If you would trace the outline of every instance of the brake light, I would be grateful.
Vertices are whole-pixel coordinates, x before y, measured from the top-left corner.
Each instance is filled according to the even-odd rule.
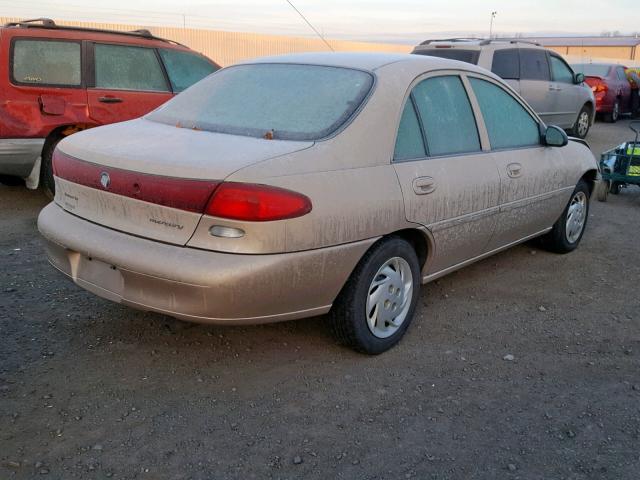
[[[74,158],[56,149],[53,154],[53,173],[59,178],[91,188],[159,205],[199,213],[203,212],[213,192],[220,183],[219,181],[187,179],[175,177],[168,177],[114,168],[95,164]]]
[[[230,219],[248,221],[270,221],[288,219],[302,216],[312,211],[312,205],[310,199],[302,194],[285,189],[266,185],[229,182],[224,182],[215,191],[205,210],[205,214]]]
[[[604,92],[608,91],[608,87],[606,84],[602,83],[598,83],[592,86],[592,91],[595,93]]]

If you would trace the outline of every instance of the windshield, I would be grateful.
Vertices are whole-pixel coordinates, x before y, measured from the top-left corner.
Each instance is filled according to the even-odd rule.
[[[469,50],[446,48],[434,48],[436,49],[431,49],[413,52],[413,53],[427,56],[431,56],[466,62],[466,63],[477,64],[480,52],[477,50]]]
[[[576,64],[571,66],[576,73],[582,73],[586,76],[591,76],[606,77],[611,67],[609,65],[591,64]]]
[[[325,137],[341,126],[360,105],[372,87],[373,78],[371,74],[352,69],[311,65],[287,64],[251,64],[231,67],[218,71],[177,96],[147,116],[148,120],[189,128],[240,135],[288,140],[315,140]]]

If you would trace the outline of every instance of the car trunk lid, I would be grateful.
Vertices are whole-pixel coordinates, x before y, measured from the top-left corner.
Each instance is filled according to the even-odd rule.
[[[56,176],[56,203],[69,212],[98,224],[143,237],[179,245],[185,245],[196,228],[208,201],[217,186],[233,172],[252,164],[309,147],[314,142],[301,142],[269,140],[180,128],[141,119],[78,133],[62,141],[58,146],[54,160],[54,172]]]

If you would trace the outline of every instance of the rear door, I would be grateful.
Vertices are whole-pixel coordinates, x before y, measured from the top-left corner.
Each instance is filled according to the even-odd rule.
[[[530,106],[540,115],[544,122],[553,124],[554,114],[551,78],[546,49],[530,49],[524,48],[519,51],[520,63],[520,93]]]
[[[500,179],[492,155],[482,149],[480,135],[463,80],[456,72],[429,76],[415,85],[406,101],[399,127],[394,156],[394,166],[400,182],[405,204],[406,217],[410,221],[424,225],[431,231],[435,244],[434,260],[428,267],[426,274],[432,274],[447,269],[483,253],[492,234],[496,220]]]
[[[579,110],[582,108],[583,104],[580,92],[583,87],[575,84],[575,76],[573,71],[560,56],[550,53],[549,55],[552,77],[551,91],[553,115],[551,123],[565,128],[569,128],[573,126],[577,118]]]
[[[507,49],[494,50],[492,62],[491,71],[506,81],[507,84],[517,92],[520,93],[520,64],[519,49],[515,48],[511,48]]]
[[[91,118],[101,125],[137,118],[151,111],[172,97],[168,79],[155,48],[121,44],[89,43],[88,54],[93,66],[89,73],[91,77],[88,90],[89,109]]]

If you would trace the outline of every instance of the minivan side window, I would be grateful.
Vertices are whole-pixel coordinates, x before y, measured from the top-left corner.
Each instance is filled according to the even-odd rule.
[[[220,68],[213,64],[200,55],[172,49],[163,49],[159,50],[161,56],[171,83],[173,91],[177,93],[182,91]]]
[[[425,133],[427,155],[432,156],[447,155],[480,151],[480,141],[474,115],[465,89],[460,78],[454,75],[430,78],[425,80],[414,87],[412,93]]]
[[[411,96],[409,97],[404,108],[400,122],[397,135],[394,153],[394,161],[404,161],[419,158],[424,158],[426,154],[422,131],[414,106]]]
[[[168,87],[160,64],[154,49],[142,47],[107,44],[95,44],[94,50],[95,62],[95,88],[168,92]]]
[[[497,50],[494,52],[491,71],[503,79],[520,79],[520,70],[519,53],[518,49],[505,49],[503,50]]]
[[[11,74],[13,80],[17,83],[39,85],[73,86],[81,86],[81,46],[79,42],[26,39],[16,39],[13,44],[12,69]]]
[[[520,49],[520,78],[524,80],[550,80],[549,65],[548,66],[547,54],[545,50],[525,49]]]
[[[553,76],[553,80],[557,82],[567,83],[574,84],[574,74],[564,61],[560,58],[554,55],[550,55],[551,67]]]
[[[476,78],[470,77],[469,79],[478,102],[484,119],[492,149],[517,148],[540,145],[540,134],[538,124],[535,120],[526,110],[510,93],[490,82]]]

